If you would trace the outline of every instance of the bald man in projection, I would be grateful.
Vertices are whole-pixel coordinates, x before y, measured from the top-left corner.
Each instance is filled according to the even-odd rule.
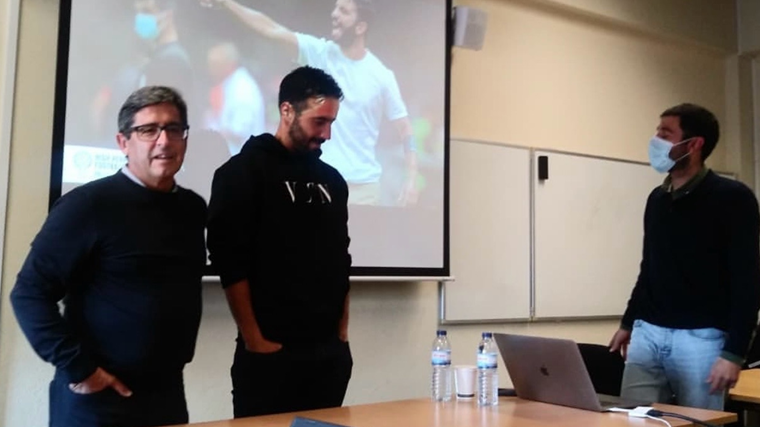
[[[208,71],[213,83],[209,95],[210,105],[206,115],[206,124],[208,128],[221,133],[226,140],[230,155],[235,155],[239,152],[244,142],[252,135],[258,135],[265,132],[265,104],[260,88],[256,81],[246,68],[241,64],[239,51],[232,42],[221,42],[210,48],[207,55]]]

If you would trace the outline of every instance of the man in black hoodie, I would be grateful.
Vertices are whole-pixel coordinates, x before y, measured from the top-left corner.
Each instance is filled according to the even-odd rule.
[[[57,368],[50,386],[50,427],[142,427],[186,423],[188,419],[183,382],[183,368],[193,358],[201,314],[201,280],[206,261],[204,238],[206,207],[204,200],[193,192],[177,186],[173,178],[182,165],[187,146],[188,127],[186,104],[174,89],[150,86],[132,93],[119,111],[117,143],[129,162],[120,172],[73,189],[57,201],[36,237],[10,296],[19,325],[37,354]],[[64,301],[63,315],[59,311],[58,301]]]
[[[286,76],[280,86],[279,100],[280,122],[275,135],[265,134],[249,139],[240,152],[217,170],[214,177],[209,211],[208,242],[212,262],[218,272],[239,331],[232,371],[234,416],[241,417],[340,406],[343,401],[353,365],[347,337],[350,257],[348,250],[347,208],[348,190],[346,182],[335,169],[319,159],[321,145],[330,138],[331,126],[337,116],[343,93],[331,76],[316,68],[300,67]]]

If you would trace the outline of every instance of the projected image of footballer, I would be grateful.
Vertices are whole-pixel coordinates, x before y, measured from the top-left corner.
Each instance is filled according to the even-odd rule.
[[[381,198],[381,177],[383,170],[375,151],[383,119],[389,120],[396,132],[395,136],[403,146],[406,172],[404,183],[396,201],[398,205],[416,204],[419,195],[417,184],[417,156],[415,151],[413,130],[394,73],[383,64],[366,46],[366,38],[372,24],[375,13],[372,0],[337,0],[331,14],[332,25],[331,40],[323,39],[290,30],[259,11],[244,6],[233,0],[200,0],[202,5],[220,7],[228,10],[258,34],[281,44],[298,63],[322,69],[333,76],[343,90],[345,97],[341,107],[341,117],[333,126],[331,139],[322,146],[322,160],[335,167],[349,184],[349,204],[378,205]]]

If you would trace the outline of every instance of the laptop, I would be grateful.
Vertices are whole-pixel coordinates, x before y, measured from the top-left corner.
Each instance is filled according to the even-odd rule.
[[[518,397],[525,399],[600,412],[609,411],[613,408],[634,408],[638,406],[650,406],[652,402],[637,401],[613,396],[601,395],[596,393],[577,344],[571,340],[494,333],[494,336]]]

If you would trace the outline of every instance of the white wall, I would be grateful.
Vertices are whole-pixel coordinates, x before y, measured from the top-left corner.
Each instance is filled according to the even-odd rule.
[[[711,160],[713,167],[738,172],[745,181],[754,180],[754,163],[741,161],[748,148],[741,142],[747,126],[741,127],[742,81],[731,61],[735,54],[732,2],[703,0],[684,15],[684,7],[695,0],[645,0],[646,8],[630,0],[463,0],[458,3],[480,7],[489,11],[489,28],[483,52],[455,51],[452,75],[452,136],[567,150],[644,161],[646,142],[654,129],[659,113],[666,107],[690,98],[713,108],[734,138],[721,142]],[[19,330],[8,304],[8,292],[33,237],[46,216],[52,127],[58,3],[48,0],[24,0],[22,6],[16,93],[0,310],[0,426],[43,426],[47,417],[46,387],[53,371],[35,357]],[[353,286],[350,334],[356,366],[346,401],[350,404],[427,395],[429,348],[437,325],[438,291],[435,283],[358,283]],[[196,360],[188,367],[187,384],[192,420],[196,421],[231,417],[229,373],[235,329],[219,286],[209,283],[205,290],[204,314]],[[578,341],[605,343],[616,328],[616,321],[579,322],[448,327],[454,347],[454,363],[471,363],[480,332],[485,329],[572,338]],[[678,22],[686,16],[699,22],[699,31]],[[658,22],[650,32],[648,22]],[[11,0],[0,0],[1,7]]]

